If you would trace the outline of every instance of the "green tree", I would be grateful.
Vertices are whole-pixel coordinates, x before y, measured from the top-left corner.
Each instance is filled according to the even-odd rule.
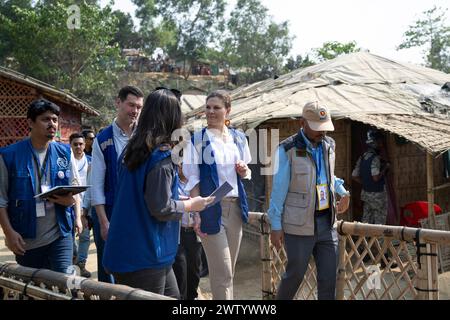
[[[196,61],[204,57],[206,48],[214,43],[219,31],[223,29],[223,15],[225,8],[225,0],[154,0],[155,7],[162,21],[160,24],[160,32],[173,35],[172,41],[168,42],[165,47],[167,52],[171,58],[178,60],[183,61],[184,77],[188,78],[191,70],[190,66]]]
[[[230,53],[229,58],[231,66],[240,69],[240,81],[248,83],[265,79],[276,75],[282,73],[283,61],[289,52],[292,44],[292,38],[289,34],[288,23],[284,22],[278,24],[273,21],[271,16],[268,15],[268,9],[262,5],[259,0],[238,0],[236,5],[227,23],[229,36],[225,38],[222,44],[223,49]]]
[[[428,67],[450,73],[450,26],[446,24],[445,17],[447,9],[444,10],[435,6],[435,7],[422,13],[422,17],[417,20],[414,24],[409,26],[408,30],[404,34],[404,39],[397,49],[403,49],[415,47],[423,47],[424,49],[425,60]]]
[[[140,43],[139,48],[145,51],[148,55],[152,55],[157,48],[162,48],[165,52],[169,46],[173,45],[177,42],[176,31],[177,33],[176,26],[172,20],[162,19],[161,15],[158,9],[158,0],[132,0],[137,7],[135,15],[140,21],[139,23],[140,27],[138,33],[140,36]],[[163,0],[159,6],[164,6],[164,2]]]
[[[16,70],[73,93],[98,108],[102,106],[111,105],[111,96],[115,93],[118,74],[125,67],[125,62],[121,56],[118,44],[114,42],[114,37],[117,30],[118,22],[109,5],[102,9],[95,1],[85,2],[79,2],[80,13],[79,28],[68,28],[68,22],[70,15],[67,8],[74,2],[67,0],[58,1],[39,1],[32,7],[26,7],[12,6],[13,16],[0,13],[0,19],[4,34],[11,46],[7,56],[14,61]]]
[[[310,59],[309,55],[307,55],[303,58],[301,55],[297,55],[295,58],[292,56],[288,58],[284,67],[285,71],[286,72],[290,72],[294,70],[307,67],[315,64],[315,62],[314,61]]]
[[[360,51],[361,49],[357,47],[357,45],[355,41],[345,43],[341,43],[336,41],[330,41],[324,43],[321,48],[317,48],[313,50],[317,56],[319,61],[323,61],[333,59],[341,55]]]

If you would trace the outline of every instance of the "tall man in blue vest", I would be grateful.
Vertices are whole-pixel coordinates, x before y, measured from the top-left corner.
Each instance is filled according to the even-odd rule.
[[[112,276],[106,273],[102,264],[104,244],[107,239],[112,210],[114,202],[117,176],[117,161],[132,134],[138,120],[143,104],[143,93],[139,88],[132,86],[125,86],[120,90],[115,102],[117,110],[117,115],[112,124],[104,129],[94,140],[92,158],[92,173],[91,177],[92,187],[91,194],[92,200],[92,206],[95,207],[96,215],[93,215],[93,223],[94,239],[97,249],[98,281],[113,283]]]
[[[80,203],[78,195],[53,196],[43,200],[34,198],[34,196],[56,186],[75,184],[79,184],[77,172],[73,165],[69,146],[52,141],[57,131],[60,109],[56,104],[44,99],[40,99],[31,103],[28,109],[27,116],[28,125],[31,131],[29,137],[12,145],[0,149],[0,224],[6,236],[6,246],[15,254],[17,262],[21,265],[34,268],[47,268],[57,272],[70,273],[72,263],[73,235],[74,222],[79,233],[81,232]],[[75,210],[71,208],[75,204]]]
[[[318,300],[330,300],[335,298],[338,257],[338,241],[336,229],[336,215],[344,212],[348,209],[349,201],[349,193],[343,186],[344,181],[334,176],[335,160],[335,141],[326,135],[326,131],[333,131],[334,127],[328,109],[323,105],[316,101],[305,104],[302,114],[303,126],[298,133],[281,142],[277,151],[278,171],[274,174],[270,205],[268,212],[271,223],[271,241],[278,250],[284,242],[287,254],[287,262],[286,271],[281,280],[276,298],[283,300],[293,299],[304,277],[311,256],[313,254],[317,269]],[[337,196],[341,197],[338,202]]]

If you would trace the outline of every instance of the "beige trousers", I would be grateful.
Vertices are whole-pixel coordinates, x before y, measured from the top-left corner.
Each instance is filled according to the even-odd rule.
[[[219,233],[215,234],[208,234],[207,237],[202,239],[202,244],[207,258],[209,273],[209,277],[213,300],[233,300],[233,280],[235,271],[235,267],[238,255],[242,237],[242,224],[241,211],[238,198],[226,198],[221,201],[222,213],[222,224]]]

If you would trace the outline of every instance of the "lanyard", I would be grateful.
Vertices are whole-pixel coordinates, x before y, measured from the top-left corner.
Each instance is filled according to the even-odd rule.
[[[42,178],[45,178],[46,176],[47,166],[48,156],[49,156],[48,147],[47,149],[44,161],[41,167],[40,162],[38,157],[35,153],[33,149],[32,153],[33,159],[36,166],[38,177],[39,183],[38,187],[39,185],[38,193],[41,193],[42,191],[41,187],[42,183]]]
[[[321,184],[322,183],[321,178],[321,168],[322,164],[321,157],[322,148],[319,146],[313,150],[312,149],[312,153],[316,167],[316,178],[317,184]]]

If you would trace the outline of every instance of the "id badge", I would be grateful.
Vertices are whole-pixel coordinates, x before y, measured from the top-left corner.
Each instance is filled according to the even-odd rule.
[[[326,184],[319,184],[321,185],[316,185],[317,193],[318,205],[318,209],[319,211],[330,208],[329,207],[329,196],[328,185]]]
[[[39,200],[37,201],[36,202],[36,217],[44,217],[45,215],[45,201]]]
[[[36,217],[44,217],[45,215],[45,201],[43,200],[37,200],[36,203]],[[50,188],[50,186],[48,185],[41,185],[41,192],[47,192]]]

